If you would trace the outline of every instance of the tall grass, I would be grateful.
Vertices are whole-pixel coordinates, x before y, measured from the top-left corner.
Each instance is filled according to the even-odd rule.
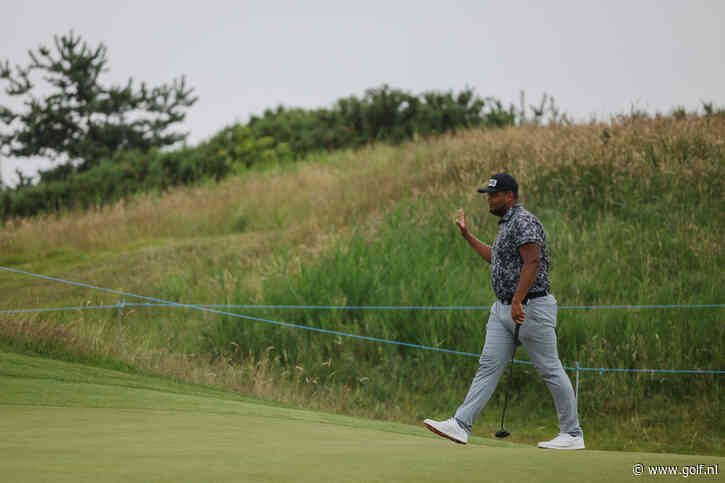
[[[652,120],[622,117],[609,122],[575,126],[525,126],[494,132],[476,130],[395,148],[381,146],[333,154],[309,162],[248,174],[219,184],[178,190],[165,197],[145,197],[103,211],[23,222],[0,232],[5,262],[155,297],[192,303],[343,305],[489,305],[493,300],[487,266],[460,238],[452,221],[456,209],[463,206],[478,237],[491,241],[498,227],[475,190],[493,172],[505,169],[518,177],[525,206],[544,221],[553,257],[552,286],[561,305],[614,304],[723,303],[722,282],[725,193],[725,120],[715,117]],[[92,335],[86,339],[66,337],[67,345],[150,370],[300,404],[363,415],[414,422],[422,417],[449,415],[463,397],[475,369],[475,359],[313,333],[185,310],[139,308],[124,317],[124,345],[119,350],[115,325],[106,314],[58,315],[61,326]],[[589,440],[602,447],[721,453],[723,432],[721,376],[640,375],[584,373],[579,405]],[[722,309],[559,312],[559,351],[565,363],[593,367],[722,369],[725,338]],[[486,311],[273,311],[247,313],[281,321],[475,353],[482,349]],[[517,390],[512,406],[522,438],[536,440],[555,430],[550,399],[532,368],[521,366],[514,371]],[[4,306],[100,301],[105,297],[22,281],[0,275]],[[495,423],[502,394],[496,394],[476,431],[487,432]],[[43,315],[31,320],[52,322],[56,316]],[[99,334],[83,328],[106,325]],[[686,411],[685,419],[672,420],[676,412]]]
[[[717,241],[723,229],[723,147],[720,141],[701,132],[660,120],[651,123],[608,126],[609,137],[583,138],[564,150],[555,129],[548,129],[542,137],[506,145],[500,156],[510,160],[499,168],[523,174],[527,206],[541,217],[548,229],[554,257],[553,288],[563,305],[619,304],[716,303],[725,299],[721,284],[706,282],[720,279],[725,256]],[[416,196],[405,200],[385,220],[339,244],[312,265],[282,259],[278,273],[267,278],[257,299],[267,304],[412,305],[485,305],[493,301],[486,267],[459,238],[451,219],[455,207],[472,203],[473,222],[484,239],[493,239],[495,226],[479,200],[469,199],[452,185],[427,201]],[[375,402],[393,407],[411,394],[428,394],[428,403],[416,399],[407,411],[452,411],[451,401],[464,396],[474,362],[467,359],[284,329],[231,319],[220,319],[214,332],[208,335],[209,349],[232,358],[234,353],[259,357],[266,348],[278,349],[280,367],[312,366],[314,378],[327,382],[334,366],[335,383],[366,390]],[[570,365],[615,368],[722,368],[725,333],[721,310],[561,312],[559,330],[561,357]],[[314,311],[298,313],[271,311],[262,316],[327,329],[476,353],[482,345],[485,314],[478,312],[428,312]],[[586,393],[581,405],[583,414],[640,414],[641,406],[654,410],[648,400],[689,401],[693,393],[709,395],[700,418],[724,431],[716,416],[723,395],[716,376],[627,376],[601,377]],[[521,380],[521,397],[531,405],[534,414],[544,415],[536,404],[548,395],[543,385],[529,384]],[[474,163],[449,166],[449,177],[485,179]],[[529,150],[546,148],[551,141],[551,150],[537,153],[538,164],[514,170],[511,166],[535,156]],[[240,287],[229,302],[241,304],[256,295]],[[524,129],[506,133],[513,137],[531,134]],[[565,139],[577,130],[561,130],[560,137]]]

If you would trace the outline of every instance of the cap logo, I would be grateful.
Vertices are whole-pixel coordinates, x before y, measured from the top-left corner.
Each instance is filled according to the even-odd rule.
[[[498,180],[493,178],[489,180],[488,187],[491,188],[496,187]]]

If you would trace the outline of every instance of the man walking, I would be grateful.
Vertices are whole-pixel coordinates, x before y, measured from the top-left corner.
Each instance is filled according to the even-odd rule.
[[[552,441],[538,443],[540,448],[571,450],[584,448],[583,434],[579,424],[577,406],[572,385],[559,360],[555,330],[556,325],[557,301],[549,292],[550,286],[548,276],[549,257],[546,241],[546,235],[541,222],[518,202],[518,184],[512,176],[506,173],[492,175],[487,187],[477,190],[488,195],[489,212],[500,218],[498,234],[492,247],[482,242],[468,230],[463,210],[459,210],[456,223],[463,237],[483,259],[491,264],[491,281],[497,300],[491,308],[484,345],[478,368],[465,400],[452,418],[444,421],[425,420],[424,424],[435,433],[462,444],[466,444],[474,422],[490,398],[515,348],[514,334],[515,324],[520,324],[519,337],[541,377],[551,392],[556,408],[560,432]]]

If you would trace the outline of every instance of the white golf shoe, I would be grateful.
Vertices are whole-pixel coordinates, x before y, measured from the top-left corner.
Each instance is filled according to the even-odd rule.
[[[424,419],[424,424],[428,429],[437,434],[460,444],[467,444],[468,433],[464,430],[461,427],[455,419],[456,418],[451,418],[444,421],[436,421],[429,419]]]
[[[539,448],[563,450],[573,450],[584,449],[585,447],[583,436],[574,437],[566,433],[560,433],[559,435],[550,441],[537,443]]]

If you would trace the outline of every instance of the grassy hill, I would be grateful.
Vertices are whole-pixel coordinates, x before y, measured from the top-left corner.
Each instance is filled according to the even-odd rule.
[[[458,235],[452,221],[456,209],[463,206],[478,237],[492,241],[498,227],[475,190],[494,171],[507,170],[519,178],[523,203],[544,221],[553,254],[552,288],[561,305],[723,303],[722,279],[725,199],[725,119],[715,116],[682,119],[629,117],[584,125],[525,126],[495,131],[477,130],[393,147],[382,145],[307,158],[297,163],[252,171],[228,180],[129,200],[103,210],[18,221],[0,230],[0,264],[142,295],[186,303],[340,305],[489,305],[493,300],[487,268]],[[136,308],[123,310],[123,342],[119,341],[116,311],[0,315],[0,344],[9,350],[169,376],[177,380],[227,388],[243,394],[307,408],[414,425],[425,417],[447,417],[462,400],[475,369],[475,359],[311,333],[180,308]],[[594,448],[723,455],[722,375],[582,374],[579,406],[588,446]],[[560,311],[558,331],[561,357],[568,366],[660,369],[723,369],[723,309],[672,310]],[[286,322],[473,353],[480,352],[487,313],[483,311],[299,311],[271,310],[241,313]],[[514,442],[530,444],[556,434],[554,412],[548,393],[532,369],[518,365],[514,372],[515,393],[508,413]],[[9,309],[118,303],[119,296],[0,272],[0,307]],[[498,392],[474,429],[474,435],[490,436],[497,427],[504,391]]]

